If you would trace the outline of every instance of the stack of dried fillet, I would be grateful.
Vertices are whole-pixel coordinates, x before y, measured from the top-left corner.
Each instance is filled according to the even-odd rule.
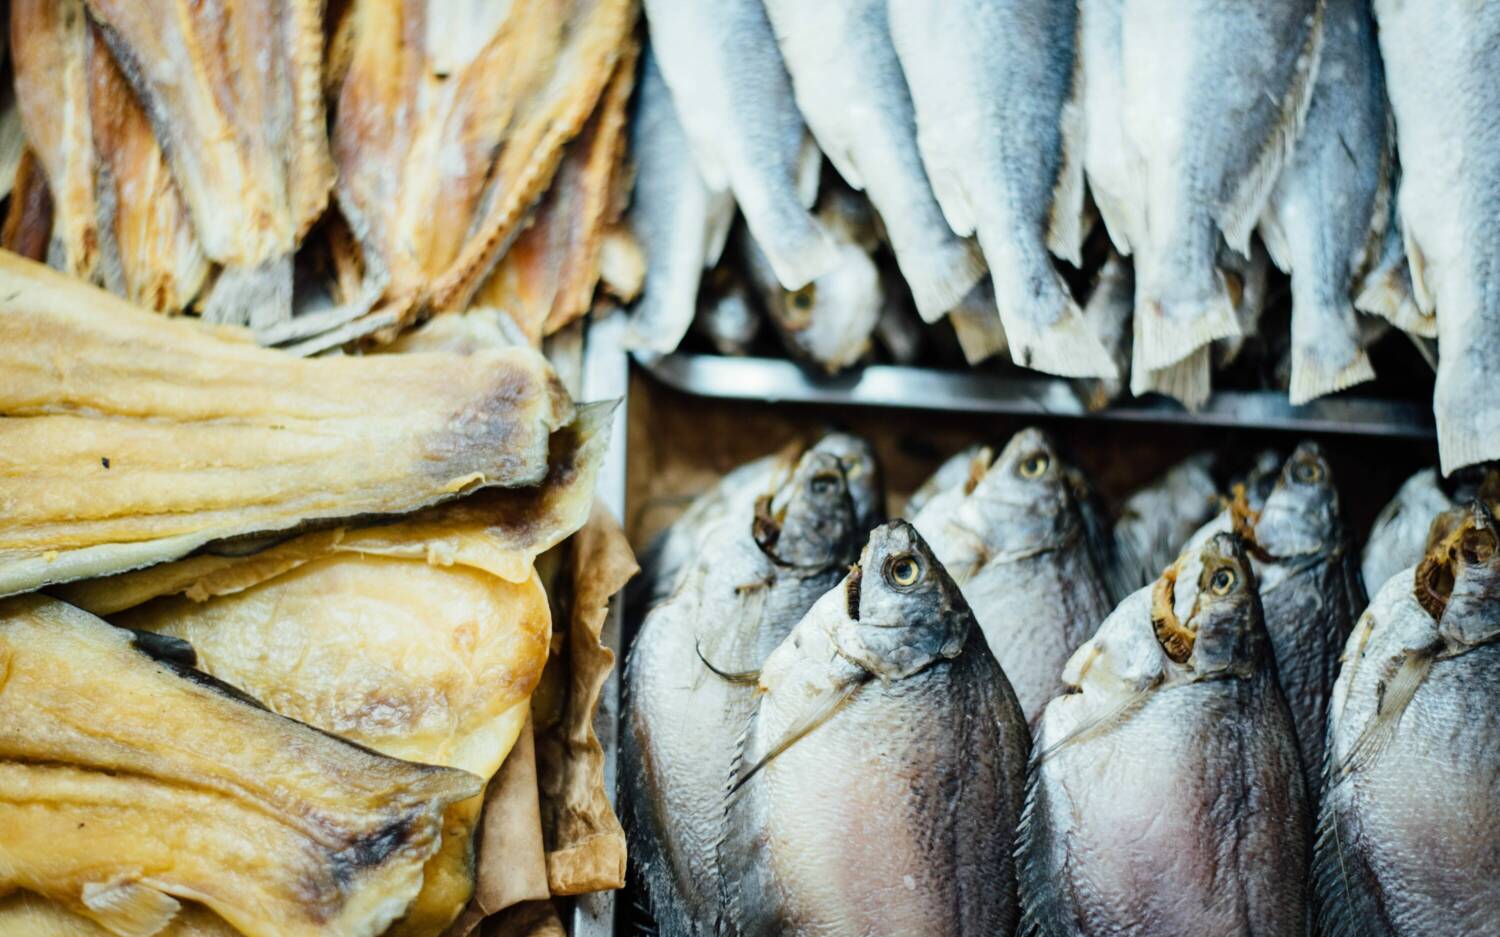
[[[623,203],[623,125],[636,69],[635,0],[207,0],[15,0],[9,24],[18,120],[0,121],[0,182],[15,177],[0,244],[161,312],[195,312],[214,322],[251,325],[259,341],[309,355],[372,335],[385,341],[432,313],[483,308],[513,343],[534,345],[588,312],[603,268],[617,270],[615,291],[630,295],[641,277],[639,253],[615,223]]]
[[[624,842],[603,790],[601,749],[590,726],[612,655],[597,639],[609,598],[635,570],[617,527],[591,507],[612,406],[573,403],[544,357],[526,347],[303,359],[256,346],[247,330],[162,317],[10,253],[0,252],[0,635],[0,934],[463,936],[491,914],[506,912],[491,932],[529,934],[549,925],[551,897],[622,885]]]

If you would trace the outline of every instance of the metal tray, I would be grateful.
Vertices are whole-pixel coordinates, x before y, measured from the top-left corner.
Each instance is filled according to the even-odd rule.
[[[789,360],[677,353],[665,356],[635,355],[634,360],[655,378],[673,389],[702,397],[796,403],[850,405],[990,414],[1007,414],[1226,427],[1235,427],[1428,439],[1436,435],[1430,404],[1335,394],[1294,408],[1284,393],[1269,391],[1217,391],[1202,409],[1189,412],[1174,401],[1158,396],[1127,400],[1095,413],[1088,412],[1065,379],[895,366],[873,365],[836,377],[818,377]]]

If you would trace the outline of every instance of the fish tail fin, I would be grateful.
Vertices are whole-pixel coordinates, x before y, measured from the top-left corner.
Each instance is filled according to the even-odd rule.
[[[151,937],[167,927],[182,907],[177,900],[161,891],[138,882],[119,881],[107,883],[90,882],[83,885],[82,894],[83,913],[110,933],[122,937]]]
[[[740,206],[752,235],[764,253],[777,279],[785,289],[795,291],[832,270],[840,260],[836,243],[827,231],[800,202],[794,193],[745,193],[737,191]]]
[[[1354,300],[1354,307],[1362,312],[1382,318],[1403,331],[1418,337],[1435,338],[1437,334],[1437,319],[1423,313],[1416,300],[1408,261],[1403,253],[1397,252],[1386,258],[1365,277]]]
[[[1373,379],[1375,374],[1365,350],[1360,344],[1355,313],[1345,296],[1334,302],[1322,301],[1308,289],[1299,290],[1294,277],[1293,291],[1292,362],[1289,395],[1291,404],[1295,406]]]
[[[1024,245],[1009,235],[998,239],[981,226],[980,239],[990,260],[997,305],[1013,361],[1021,366],[1061,376],[1079,378],[1120,376],[1108,351],[1090,328],[1042,244]]]
[[[949,311],[948,318],[967,363],[975,366],[993,356],[1008,351],[1009,343],[995,304],[993,290],[987,281],[982,281],[962,302]]]
[[[1146,368],[1137,356],[1133,362],[1130,379],[1132,395],[1139,396],[1152,391],[1178,400],[1187,410],[1196,411],[1206,403],[1211,393],[1210,346],[1203,345],[1180,361],[1161,369]]]
[[[1154,371],[1166,369],[1216,340],[1241,337],[1243,331],[1234,301],[1223,273],[1211,259],[1199,264],[1172,264],[1170,270],[1156,269],[1150,275],[1140,270],[1135,305],[1133,358],[1136,368]]]
[[[1085,189],[1082,150],[1084,112],[1080,102],[1075,98],[1064,103],[1060,119],[1061,143],[1061,163],[1054,187],[1047,228],[1046,244],[1051,253],[1076,267],[1082,267],[1082,245],[1085,229]],[[1081,62],[1074,62],[1074,87],[1078,87],[1081,80]]]
[[[1352,358],[1345,364],[1331,363],[1328,356],[1315,349],[1299,347],[1293,349],[1289,396],[1292,406],[1299,406],[1315,399],[1374,379],[1375,372],[1364,349],[1356,347]]]
[[[202,316],[207,322],[246,325],[258,331],[285,323],[292,318],[293,278],[292,256],[287,254],[253,267],[224,267],[203,301]]]
[[[1217,223],[1229,247],[1248,257],[1250,236],[1255,229],[1285,165],[1302,133],[1318,71],[1323,44],[1325,0],[1317,0],[1311,27],[1300,54],[1292,84],[1282,101],[1280,117],[1269,139],[1261,142],[1262,150],[1249,170],[1240,180],[1232,196],[1217,214]]]
[[[921,250],[895,250],[898,264],[911,290],[918,313],[925,322],[935,322],[964,300],[986,271],[983,259],[972,242],[949,236],[944,243]]]
[[[1434,401],[1441,469],[1445,476],[1460,468],[1500,458],[1500,384],[1467,354],[1461,351],[1440,359]]]

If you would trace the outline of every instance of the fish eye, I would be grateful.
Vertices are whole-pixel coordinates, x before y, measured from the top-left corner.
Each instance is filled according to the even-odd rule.
[[[1238,581],[1238,576],[1234,571],[1228,568],[1220,568],[1213,575],[1210,581],[1210,589],[1215,595],[1224,596],[1233,590]]]
[[[1293,469],[1293,478],[1298,482],[1304,484],[1314,484],[1322,481],[1324,474],[1322,466],[1315,462],[1309,461],[1297,462]]]
[[[1021,477],[1028,479],[1036,479],[1045,473],[1050,465],[1050,459],[1046,454],[1036,453],[1029,456],[1020,463],[1019,470]]]
[[[832,494],[838,490],[840,479],[834,472],[822,472],[813,476],[810,482],[810,490],[815,494],[823,496]]]
[[[893,586],[899,589],[907,589],[915,585],[921,576],[922,568],[921,564],[916,558],[906,553],[892,558],[887,563],[886,572],[887,578]]]
[[[793,308],[804,312],[810,310],[814,304],[815,287],[810,284],[790,293],[789,302]]]

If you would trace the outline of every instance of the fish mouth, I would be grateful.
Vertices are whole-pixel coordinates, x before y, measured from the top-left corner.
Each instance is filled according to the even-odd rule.
[[[1457,525],[1430,548],[1427,555],[1419,565],[1414,578],[1414,596],[1418,603],[1435,621],[1441,619],[1452,596],[1460,566],[1477,566],[1487,564],[1500,548],[1500,544],[1492,528],[1478,526],[1471,515]]]
[[[786,509],[784,505],[778,510],[772,510],[773,495],[765,494],[757,498],[752,526],[753,539],[762,551],[773,559],[777,559],[774,550],[779,540],[785,519]]]
[[[1175,612],[1174,606],[1176,581],[1180,571],[1180,560],[1165,571],[1153,588],[1152,596],[1151,617],[1153,628],[1157,641],[1168,658],[1179,665],[1187,663],[1195,644],[1196,632],[1182,623]]]
[[[846,607],[848,618],[852,621],[860,621],[859,609],[860,603],[862,579],[862,567],[857,563],[851,566],[846,581]]]

